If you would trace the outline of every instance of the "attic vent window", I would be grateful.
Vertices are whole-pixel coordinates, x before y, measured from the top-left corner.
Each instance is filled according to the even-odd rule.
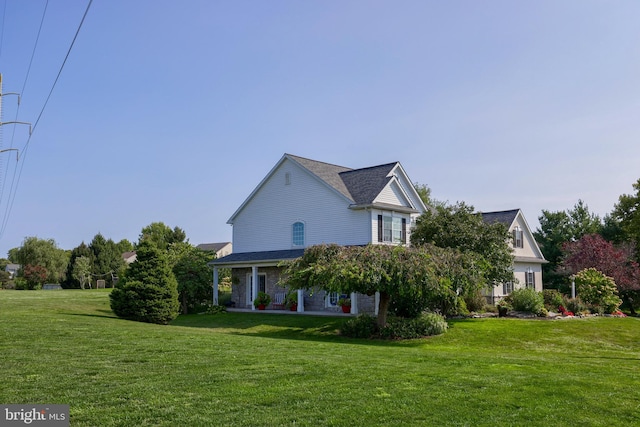
[[[290,185],[291,181],[291,179],[290,172],[286,172],[285,175],[285,185]]]

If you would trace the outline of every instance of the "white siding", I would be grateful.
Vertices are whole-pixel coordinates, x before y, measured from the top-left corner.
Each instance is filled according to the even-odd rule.
[[[348,209],[351,202],[290,160],[285,160],[273,173],[260,189],[236,216],[233,225],[233,246],[236,253],[247,252],[292,249],[292,224],[297,221],[305,223],[305,246],[323,243],[335,243],[347,245],[366,244],[371,240],[369,225],[370,211]],[[286,173],[289,173],[289,185],[286,184]]]
[[[379,203],[383,203],[401,206],[410,206],[406,198],[396,182],[392,182],[384,188],[376,198],[375,202]]]
[[[510,229],[511,234],[513,237],[513,231],[517,226],[523,233],[523,248],[513,248],[513,252],[514,256],[533,257],[540,257],[540,256],[535,249],[536,245],[533,239],[533,236],[528,228],[526,223],[523,219],[522,215],[518,214],[516,218]],[[511,241],[511,246],[513,247],[513,241]]]

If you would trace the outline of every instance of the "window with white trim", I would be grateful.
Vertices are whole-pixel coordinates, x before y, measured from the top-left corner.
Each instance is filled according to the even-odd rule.
[[[378,240],[379,242],[400,243],[406,243],[406,219],[398,216],[384,215],[378,215],[378,234],[379,232]]]
[[[305,242],[304,235],[304,223],[299,221],[295,222],[292,226],[292,244],[295,246],[304,246]]]
[[[503,295],[508,295],[513,292],[514,288],[514,286],[513,282],[507,282],[503,283]]]
[[[525,273],[525,286],[528,288],[534,288],[535,290],[535,274],[532,268],[530,266]]]

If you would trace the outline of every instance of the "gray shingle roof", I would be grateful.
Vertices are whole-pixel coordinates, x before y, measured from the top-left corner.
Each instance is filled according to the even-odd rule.
[[[390,163],[382,165],[348,171],[340,173],[340,177],[348,189],[354,202],[359,205],[364,204],[371,204],[389,182],[392,178],[388,176],[397,163]]]
[[[234,253],[212,261],[208,264],[212,265],[235,264],[242,263],[255,262],[278,261],[298,258],[304,254],[304,249],[294,249],[292,250],[286,250],[264,251],[256,252]]]
[[[295,155],[287,154],[288,157],[297,162],[337,191],[349,199],[355,204],[371,204],[392,178],[387,176],[397,164],[396,162],[370,167],[358,169],[354,169],[330,164],[300,157]]]
[[[514,209],[512,210],[501,211],[491,212],[485,212],[481,213],[483,220],[487,223],[492,224],[497,222],[505,224],[509,228],[517,216],[519,209]]]

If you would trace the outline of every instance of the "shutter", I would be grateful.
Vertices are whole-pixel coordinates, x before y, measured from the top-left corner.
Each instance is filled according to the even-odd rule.
[[[383,217],[382,215],[378,215],[378,242],[382,242],[383,240]]]
[[[517,230],[513,230],[512,233],[513,237],[513,247],[516,248],[517,246]]]
[[[406,243],[407,243],[406,226],[406,218],[402,218],[402,234],[401,239],[403,244]]]

